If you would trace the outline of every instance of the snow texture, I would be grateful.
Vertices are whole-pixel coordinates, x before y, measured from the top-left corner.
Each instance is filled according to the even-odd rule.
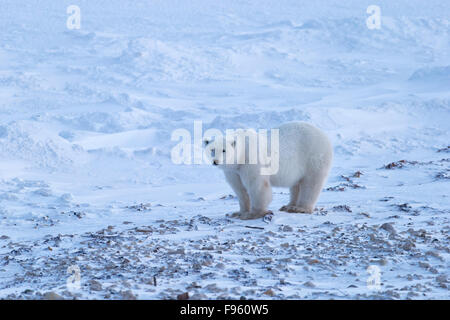
[[[218,299],[449,299],[450,199],[450,6],[443,0],[376,0],[381,10],[381,29],[369,29],[366,24],[368,1],[233,0],[97,1],[2,0],[0,4],[0,298],[13,299]],[[245,222],[226,216],[238,209],[238,202],[220,171],[210,165],[175,165],[171,160],[171,132],[182,127],[192,132],[196,120],[204,122],[204,128],[270,128],[287,121],[306,121],[326,131],[333,142],[335,155],[332,171],[313,215],[278,212],[289,201],[288,189],[275,189],[271,216]],[[81,29],[67,29],[68,5],[78,5],[81,11]],[[374,277],[380,279],[379,286],[372,286]]]

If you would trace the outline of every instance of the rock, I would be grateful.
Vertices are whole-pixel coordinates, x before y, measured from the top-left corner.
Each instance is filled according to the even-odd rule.
[[[293,228],[287,225],[286,225],[282,227],[282,231],[285,232],[292,232],[293,230]]]
[[[196,283],[198,282],[193,282],[185,289],[200,288],[202,287]]]
[[[425,269],[429,269],[431,267],[429,263],[423,262],[420,261],[418,264],[419,266]]]
[[[450,152],[450,146],[448,146],[437,150],[437,152],[446,152],[446,153]]]
[[[405,203],[401,204],[393,205],[396,207],[401,211],[405,212],[409,212],[412,208],[408,203]]]
[[[194,263],[192,266],[193,270],[198,272],[199,271],[202,269],[202,265],[199,263]]]
[[[427,250],[426,255],[431,256],[438,259],[442,261],[444,261],[443,257],[437,252],[435,251],[428,251]]]
[[[337,205],[339,206],[335,206],[331,209],[334,209],[336,211],[343,212],[347,212],[351,213],[352,212],[351,208],[347,205]]]
[[[189,294],[190,293],[187,292],[177,295],[177,300],[188,300],[189,298]]]
[[[418,293],[411,291],[409,293],[408,291],[407,297],[410,298],[418,297],[419,295]]]
[[[202,266],[210,266],[212,263],[212,261],[207,259],[205,261],[204,259],[201,263]]]
[[[168,254],[179,254],[183,255],[185,254],[185,250],[182,248],[180,248],[176,250],[169,251]]]
[[[408,240],[402,245],[403,250],[408,251],[409,251],[416,247],[414,243],[412,241]]]
[[[64,298],[60,295],[54,292],[48,292],[44,294],[44,299],[49,300],[64,300]]]
[[[380,228],[390,233],[391,234],[396,234],[396,230],[394,228],[391,223],[384,223]]]
[[[196,293],[189,299],[194,300],[205,300],[209,298],[204,294],[198,293]]]
[[[305,282],[303,285],[306,287],[311,288],[315,288],[316,286],[313,282],[309,281]]]
[[[400,160],[399,161],[390,163],[386,165],[382,168],[387,169],[403,168],[405,165],[410,164],[415,164],[418,162],[414,161]]]
[[[211,292],[215,292],[216,293],[225,291],[226,289],[225,290],[218,287],[217,286],[215,283],[211,283],[213,284],[210,284],[204,287],[205,289],[206,290]]]
[[[429,269],[430,272],[434,274],[438,274],[439,272],[436,268],[432,267]]]
[[[90,289],[94,291],[101,291],[103,289],[101,283],[95,280],[91,280],[90,283]]]
[[[138,211],[151,211],[151,203],[142,203],[140,204],[128,206],[125,208],[132,209]]]
[[[269,289],[262,294],[264,294],[272,297],[275,296],[275,292],[271,289]]]
[[[133,294],[131,290],[126,290],[128,291],[122,291],[121,293],[122,299],[127,300],[135,300],[137,299],[135,295]]]
[[[369,261],[372,263],[374,263],[379,265],[384,266],[388,264],[388,261],[385,259],[373,259]]]
[[[440,275],[436,277],[436,281],[439,282],[448,283],[448,280],[447,275],[443,274],[441,275]]]
[[[360,212],[360,214],[368,218],[370,218],[371,217],[369,213],[365,212]]]
[[[236,197],[230,194],[227,195],[223,195],[225,196],[220,197],[220,199],[225,200],[233,199]]]
[[[358,178],[360,178],[361,174],[362,175],[364,174],[360,171],[356,171],[353,175],[353,177]]]

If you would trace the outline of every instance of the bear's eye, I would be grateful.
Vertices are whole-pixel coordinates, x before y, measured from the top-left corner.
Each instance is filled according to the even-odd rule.
[[[223,150],[223,153],[225,153],[225,150]]]

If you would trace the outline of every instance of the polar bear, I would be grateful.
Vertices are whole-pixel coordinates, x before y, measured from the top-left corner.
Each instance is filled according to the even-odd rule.
[[[288,204],[280,208],[279,210],[294,213],[312,213],[330,170],[333,156],[332,146],[327,136],[319,129],[305,122],[289,122],[278,127],[278,159],[277,172],[272,174],[262,174],[262,166],[267,165],[267,158],[259,160],[255,163],[250,162],[249,142],[257,133],[253,130],[239,130],[231,137],[215,139],[208,138],[204,139],[205,151],[213,165],[217,166],[223,170],[226,179],[239,199],[240,210],[231,215],[244,220],[260,218],[271,212],[266,209],[272,200],[272,187],[285,187],[290,189],[290,200]],[[231,151],[235,161],[230,161],[227,157]],[[276,152],[275,148],[269,143],[269,149],[272,153]],[[240,141],[245,141],[245,143],[236,143]]]

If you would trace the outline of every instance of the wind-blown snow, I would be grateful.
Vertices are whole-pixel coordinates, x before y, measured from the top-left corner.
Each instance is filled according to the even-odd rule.
[[[448,299],[449,256],[450,94],[450,8],[445,1],[376,1],[382,13],[381,29],[370,30],[366,25],[368,1],[292,1],[197,0],[185,1],[32,1],[2,0],[0,7],[0,298],[163,298],[176,299],[178,294],[189,292],[191,298],[350,299]],[[288,202],[288,190],[275,189],[272,219],[242,222],[225,216],[239,207],[220,171],[209,165],[174,165],[171,160],[171,133],[180,127],[193,132],[193,123],[200,119],[206,128],[270,128],[287,121],[308,121],[328,133],[334,145],[335,157],[332,172],[313,215],[283,213],[276,210]],[[74,4],[81,8],[81,30],[66,28],[67,6]],[[81,289],[67,288],[68,266],[80,267]],[[366,285],[369,265],[379,267],[381,286],[376,290]]]

